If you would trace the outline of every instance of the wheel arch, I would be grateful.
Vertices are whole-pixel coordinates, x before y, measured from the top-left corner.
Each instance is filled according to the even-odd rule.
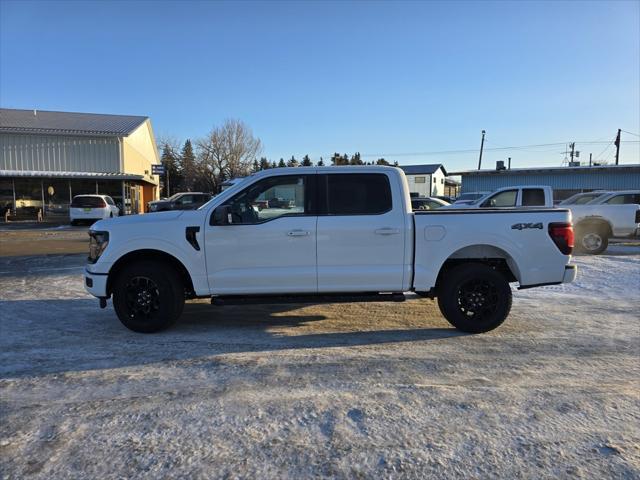
[[[117,260],[110,269],[107,280],[107,294],[111,296],[113,281],[121,270],[127,265],[137,261],[148,260],[170,265],[177,271],[183,281],[186,290],[187,298],[195,296],[192,278],[187,269],[181,261],[171,254],[159,250],[151,249],[139,249],[128,252]]]
[[[604,233],[606,233],[608,237],[612,236],[613,229],[611,224],[608,220],[603,217],[588,217],[580,219],[574,226],[575,231],[582,230],[589,227],[596,227],[600,229],[604,229]]]
[[[508,282],[514,282],[519,281],[521,277],[517,262],[512,255],[502,248],[491,245],[481,244],[476,244],[463,247],[452,253],[442,264],[439,270],[436,281],[436,292],[444,275],[451,269],[462,264],[474,263],[486,265],[496,270],[505,276]]]

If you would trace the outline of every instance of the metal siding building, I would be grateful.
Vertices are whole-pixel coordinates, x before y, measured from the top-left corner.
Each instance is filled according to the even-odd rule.
[[[477,170],[454,172],[449,175],[459,175],[462,180],[462,193],[481,191],[493,191],[500,188],[518,185],[548,185],[554,189],[554,198],[563,199],[577,192],[596,190],[640,190],[640,164],[627,164],[625,165],[611,165],[575,167],[559,167],[500,170]]]
[[[7,109],[0,109],[0,213],[8,211],[14,215],[32,216],[40,209],[45,216],[66,215],[73,195],[103,193],[112,197],[123,213],[141,213],[146,202],[158,198],[158,178],[152,174],[151,165],[160,163],[149,118],[141,116]]]

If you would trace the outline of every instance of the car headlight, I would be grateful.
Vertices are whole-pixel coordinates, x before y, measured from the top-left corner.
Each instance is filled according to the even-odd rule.
[[[89,252],[88,263],[96,263],[97,261],[108,245],[109,241],[109,233],[105,231],[89,231],[90,240],[89,247]]]
[[[157,209],[157,205],[153,204],[152,203],[149,207],[150,211],[156,211]]]

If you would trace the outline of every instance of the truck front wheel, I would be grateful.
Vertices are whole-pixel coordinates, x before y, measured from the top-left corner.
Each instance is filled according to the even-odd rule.
[[[152,333],[160,331],[169,327],[180,317],[185,303],[184,287],[178,274],[171,266],[152,261],[140,261],[125,267],[116,277],[112,288],[114,308],[121,322],[128,328],[134,331],[144,333]]]
[[[472,333],[483,333],[494,329],[503,323],[510,311],[512,303],[512,293],[508,282],[504,275],[488,266],[476,263],[470,263],[457,266],[446,272],[440,282],[437,294],[439,308],[444,316],[453,326],[462,331]]]

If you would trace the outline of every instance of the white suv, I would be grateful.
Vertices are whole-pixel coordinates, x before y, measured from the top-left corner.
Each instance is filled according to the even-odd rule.
[[[98,220],[116,217],[119,215],[119,210],[112,198],[106,195],[99,195],[79,195],[74,197],[70,206],[70,221],[71,225],[75,225],[82,221],[88,221],[92,223]]]

